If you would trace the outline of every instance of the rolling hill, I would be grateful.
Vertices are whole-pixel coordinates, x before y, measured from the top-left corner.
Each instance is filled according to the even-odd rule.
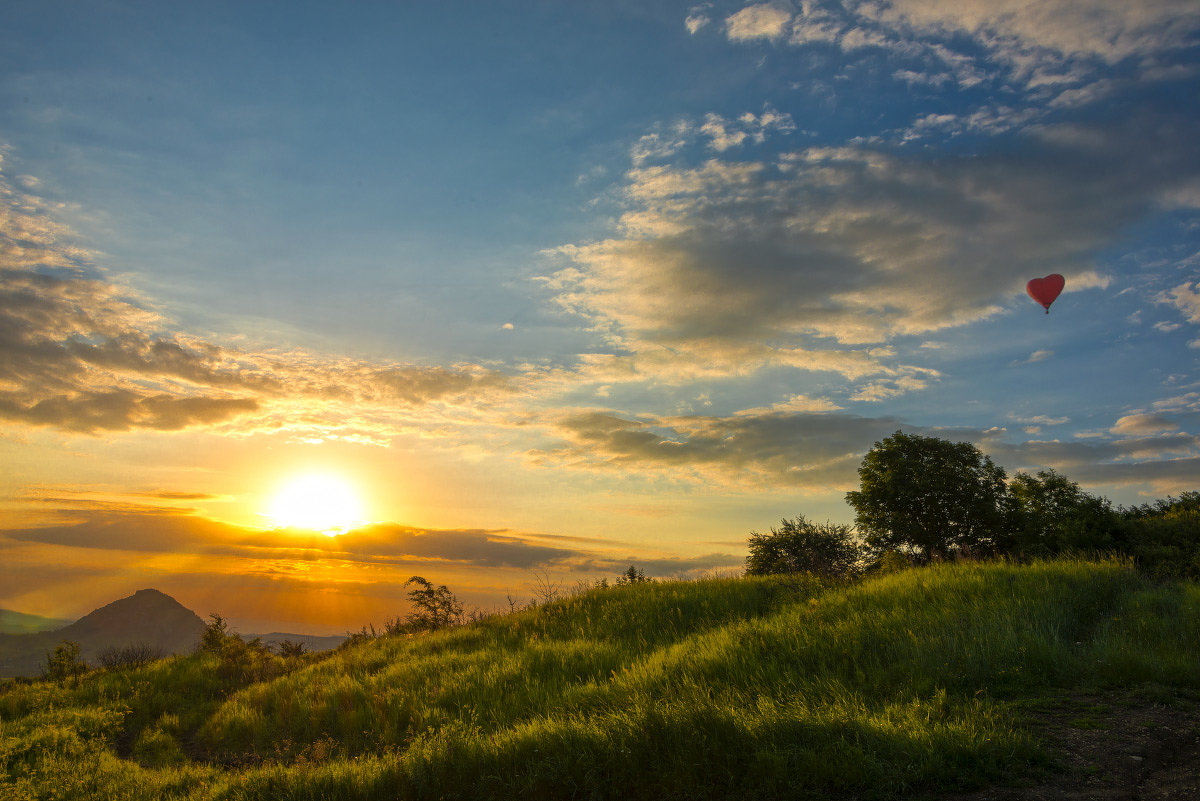
[[[0,687],[0,767],[0,796],[75,799],[296,799],[543,798],[648,799],[930,798],[977,790],[976,800],[1022,797],[987,788],[1066,775],[1045,798],[1134,797],[1109,791],[1140,792],[1150,769],[1184,770],[1170,797],[1190,798],[1187,782],[1200,749],[1195,716],[1200,687],[1200,584],[1149,580],[1121,562],[1060,560],[1030,564],[965,563],[906,570],[843,585],[802,576],[645,583],[593,590],[545,605],[426,635],[358,638],[335,651],[284,658],[231,639],[226,647],[140,668],[92,674],[76,681]]]

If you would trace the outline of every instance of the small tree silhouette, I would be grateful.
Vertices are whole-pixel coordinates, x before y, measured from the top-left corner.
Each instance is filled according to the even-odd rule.
[[[278,653],[281,657],[288,658],[296,658],[302,656],[305,652],[305,644],[302,642],[296,642],[286,639],[277,642]]]
[[[66,681],[70,678],[78,686],[80,674],[87,670],[87,665],[78,661],[80,650],[80,645],[74,641],[65,640],[56,647],[53,653],[47,653],[46,664],[44,671],[45,677],[65,685]]]
[[[650,582],[654,580],[646,577],[643,570],[631,565],[627,569],[620,574],[616,581],[618,585]]]
[[[435,586],[425,578],[413,575],[403,586],[417,585],[408,592],[408,598],[415,610],[409,614],[407,620],[410,627],[416,630],[431,631],[448,626],[461,619],[463,608],[454,594],[445,585]]]

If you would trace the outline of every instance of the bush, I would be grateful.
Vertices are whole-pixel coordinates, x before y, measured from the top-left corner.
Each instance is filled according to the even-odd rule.
[[[115,646],[106,647],[97,654],[97,660],[103,668],[108,669],[137,668],[166,657],[165,649],[145,643],[138,643],[119,647]]]
[[[815,524],[800,515],[794,520],[782,519],[780,529],[772,528],[769,534],[751,533],[748,545],[750,553],[746,561],[746,573],[753,575],[782,574],[805,572],[832,577],[848,577],[858,572],[863,556],[862,547],[854,537],[850,527],[831,523]]]
[[[201,637],[200,652],[211,654],[220,658],[219,674],[225,680],[235,685],[242,685],[280,675],[286,671],[283,660],[275,656],[259,637],[246,642],[236,633],[229,632],[227,621],[220,615],[213,613],[210,617],[210,621]]]

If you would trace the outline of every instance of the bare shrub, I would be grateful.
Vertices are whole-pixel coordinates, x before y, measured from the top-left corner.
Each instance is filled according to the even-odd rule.
[[[97,654],[97,660],[102,667],[108,670],[140,667],[163,658],[167,655],[163,648],[151,645],[143,642],[120,646],[110,646],[103,649]]]

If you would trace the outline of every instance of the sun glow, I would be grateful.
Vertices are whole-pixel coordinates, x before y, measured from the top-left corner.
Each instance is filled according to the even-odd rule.
[[[339,477],[327,474],[309,474],[289,479],[274,495],[267,514],[277,527],[305,529],[334,536],[366,523],[362,504],[357,493],[350,483]]]

